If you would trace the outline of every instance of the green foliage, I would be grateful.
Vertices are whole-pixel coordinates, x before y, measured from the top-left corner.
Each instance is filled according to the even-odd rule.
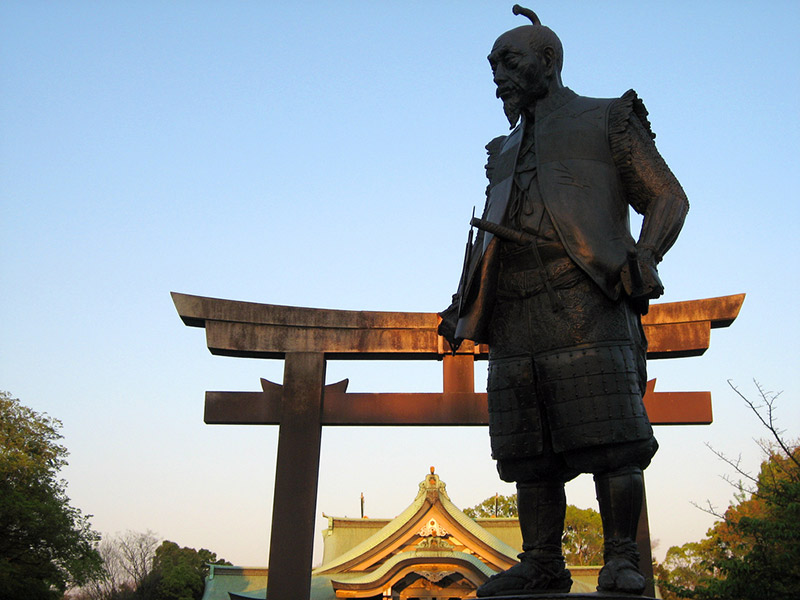
[[[216,554],[206,549],[197,550],[186,547],[182,548],[172,541],[159,542],[153,531],[139,532],[129,531],[105,538],[98,548],[104,560],[104,572],[71,598],[75,600],[199,600],[203,595],[206,577],[209,571],[209,564],[231,564],[226,561],[217,558]]]
[[[603,549],[603,539],[601,518],[599,512],[592,509],[581,509],[571,505],[567,505],[562,542],[564,554],[568,564],[578,566],[602,565]],[[486,499],[474,507],[463,509],[464,513],[471,518],[518,517],[516,494],[506,496],[498,495]]]
[[[774,441],[759,443],[766,456],[758,474],[754,476],[740,469],[739,460],[731,460],[717,452],[743,479],[735,483],[737,491],[734,500],[703,540],[670,549],[664,562],[657,567],[656,573],[665,598],[764,600],[800,597],[800,445],[787,443],[775,425],[774,402],[778,395],[766,392],[756,383],[760,397],[759,405],[742,396],[770,433]]]
[[[101,559],[94,547],[100,536],[90,529],[89,518],[70,505],[65,492],[66,482],[57,478],[58,470],[66,464],[67,449],[59,443],[61,422],[44,414],[36,413],[5,392],[0,392],[0,599],[48,600],[60,598],[68,586],[82,584],[101,570]]]
[[[490,497],[473,507],[464,509],[463,512],[472,519],[481,518],[501,517],[505,518],[518,516],[516,494],[508,495],[497,495]]]
[[[581,509],[569,504],[566,511],[564,534],[562,539],[563,549],[566,561],[569,565],[582,566],[599,565],[603,563],[603,540],[602,523],[600,513],[591,508]]]
[[[218,564],[231,565],[227,561],[217,558],[216,554],[206,549],[197,550],[186,547],[181,548],[175,542],[165,541],[155,550],[155,558],[152,570],[144,580],[137,590],[136,597],[142,600],[200,600],[203,594],[205,582],[209,569],[208,564]]]
[[[673,546],[668,550],[664,561],[654,565],[654,573],[659,585],[662,596],[665,600],[674,600],[687,597],[681,594],[689,590],[694,590],[699,583],[710,579],[714,577],[714,571],[706,564],[705,557],[710,555],[711,540],[707,539],[699,542],[690,542],[681,546]]]

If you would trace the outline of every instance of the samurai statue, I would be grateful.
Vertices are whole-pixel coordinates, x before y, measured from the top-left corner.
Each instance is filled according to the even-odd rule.
[[[678,237],[689,205],[680,185],[656,149],[646,108],[633,89],[618,98],[602,99],[579,96],[561,83],[563,52],[559,38],[531,10],[514,5],[513,13],[525,15],[532,23],[501,34],[488,56],[497,90],[512,131],[489,142],[487,202],[482,217],[471,221],[479,231],[468,247],[460,283],[450,307],[441,313],[440,333],[455,351],[464,339],[489,345],[488,395],[491,448],[501,480],[516,483],[523,550],[516,565],[493,576],[478,589],[478,597],[569,591],[572,581],[561,550],[566,505],[564,485],[581,473],[593,473],[604,532],[604,566],[599,576],[599,591],[642,594],[646,581],[638,565],[636,534],[644,494],[642,473],[659,447],[643,405],[647,343],[641,323],[650,301],[664,293],[656,266]],[[630,233],[629,205],[644,217],[637,242]]]

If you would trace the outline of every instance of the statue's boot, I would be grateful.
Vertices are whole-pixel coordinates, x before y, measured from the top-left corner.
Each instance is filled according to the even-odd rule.
[[[566,506],[566,500],[563,483],[559,482],[517,483],[519,520],[523,541],[523,552],[517,556],[521,561],[509,569],[493,576],[477,589],[477,597],[486,597],[529,594],[540,592],[552,592],[565,593],[570,590],[572,583],[570,572],[566,568],[561,546]]]
[[[638,567],[639,555],[636,539],[637,528],[643,500],[643,478],[641,469],[637,467],[630,467],[608,473],[596,474],[594,478],[604,532],[604,557],[605,565],[599,574],[597,590],[603,592],[621,592],[641,595],[645,587],[645,578]]]

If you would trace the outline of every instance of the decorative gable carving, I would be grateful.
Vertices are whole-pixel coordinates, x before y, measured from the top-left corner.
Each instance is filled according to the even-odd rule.
[[[449,532],[442,526],[438,522],[435,518],[431,518],[417,533],[418,536],[425,537],[434,536],[441,537],[449,535]]]

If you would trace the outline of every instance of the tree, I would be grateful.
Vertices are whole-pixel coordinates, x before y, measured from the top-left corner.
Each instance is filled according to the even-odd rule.
[[[463,509],[464,514],[474,519],[479,518],[502,517],[502,518],[517,517],[517,503],[516,494],[508,495],[503,495],[495,494],[495,496],[489,497],[474,507]]]
[[[232,564],[222,559],[218,559],[216,554],[206,549],[197,550],[186,547],[181,548],[175,542],[165,541],[156,550],[152,570],[137,589],[136,597],[145,600],[200,600],[203,594],[206,577],[209,571],[209,564]]]
[[[566,509],[566,514],[562,541],[565,558],[568,564],[578,566],[598,565],[602,563],[603,546],[602,522],[599,512],[592,509],[581,509],[569,504]],[[504,496],[497,494],[486,499],[474,507],[464,509],[464,513],[471,518],[512,517],[518,517],[516,494]]]
[[[97,547],[103,561],[103,572],[99,574],[82,589],[83,596],[89,600],[119,600],[132,597],[135,590],[139,589],[152,570],[155,557],[155,551],[160,541],[152,531],[138,532],[129,530],[123,533],[104,538]]]
[[[743,469],[739,459],[732,459],[719,452],[713,451],[728,464],[741,479],[732,483],[736,490],[733,501],[724,513],[720,514],[710,505],[707,510],[721,519],[709,531],[705,540],[669,549],[666,560],[658,569],[660,584],[675,598],[764,600],[800,597],[800,444],[788,442],[776,424],[776,400],[780,394],[767,391],[756,382],[759,401],[751,401],[731,384],[732,389],[740,396],[767,430],[770,439],[758,443],[765,457],[756,476]]]
[[[209,564],[231,564],[216,557],[215,553],[205,549],[182,548],[170,541],[159,542],[155,534],[149,530],[144,533],[129,531],[106,538],[99,544],[99,550],[104,560],[104,572],[72,596],[72,600],[197,600],[202,597]]]
[[[124,591],[132,592],[133,588],[123,567],[121,558],[117,547],[112,538],[103,538],[98,545],[97,549],[103,562],[103,569],[79,591],[75,591],[71,597],[75,600],[114,600]]]
[[[159,545],[159,540],[153,531],[139,532],[129,530],[122,534],[118,534],[115,539],[122,567],[125,572],[129,576],[134,588],[139,588],[153,568],[156,555],[156,550]]]
[[[715,577],[714,570],[707,565],[704,557],[710,555],[711,539],[706,539],[699,542],[690,542],[680,546],[673,546],[667,551],[664,562],[654,564],[654,574],[659,584],[662,597],[666,600],[674,600],[687,597],[680,593],[685,590],[693,590],[702,581]]]
[[[568,564],[578,566],[589,566],[603,564],[603,536],[601,516],[599,512],[591,508],[581,509],[573,505],[567,505],[566,512],[564,532],[562,540],[565,559]]]
[[[70,505],[65,491],[67,483],[57,477],[59,471],[66,463],[67,449],[59,444],[61,423],[57,420],[26,407],[6,392],[0,392],[0,599],[59,599],[69,586],[84,584],[101,569],[101,560],[95,546],[100,536],[90,528],[89,517]]]

